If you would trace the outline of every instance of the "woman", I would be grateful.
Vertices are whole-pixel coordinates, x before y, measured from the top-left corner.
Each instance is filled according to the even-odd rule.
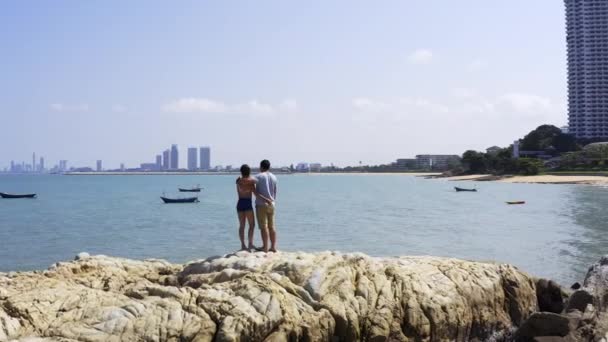
[[[240,167],[241,176],[236,181],[236,186],[238,197],[237,210],[239,221],[239,235],[241,243],[241,250],[247,250],[251,251],[255,249],[253,242],[255,227],[255,222],[252,201],[252,196],[255,192],[256,188],[256,182],[254,178],[250,176],[251,169],[246,163]],[[248,240],[248,246],[245,245],[244,232],[246,223],[246,219],[249,223]]]

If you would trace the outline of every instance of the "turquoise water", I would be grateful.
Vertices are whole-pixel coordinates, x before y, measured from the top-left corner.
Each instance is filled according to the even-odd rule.
[[[282,250],[320,251],[325,250],[358,251],[377,256],[413,255],[427,254],[485,261],[492,260],[511,263],[536,275],[552,278],[566,285],[581,278],[590,264],[608,251],[608,188],[576,185],[551,185],[454,182],[431,180],[405,175],[280,175],[277,207],[278,247]],[[34,200],[0,200],[0,271],[42,269],[59,260],[68,260],[81,251],[134,258],[163,258],[177,263],[233,251],[240,246],[237,235],[235,176],[4,176],[0,177],[0,192],[36,192],[40,197]],[[175,194],[176,188],[198,184],[204,188],[198,204],[164,205],[159,198],[162,193]],[[455,193],[453,185],[478,187],[478,193]],[[508,200],[526,200],[526,205],[512,206],[504,204]]]

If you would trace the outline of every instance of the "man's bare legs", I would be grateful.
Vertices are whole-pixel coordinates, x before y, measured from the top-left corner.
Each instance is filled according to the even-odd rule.
[[[276,231],[274,227],[274,226],[270,227],[269,228],[269,234],[271,245],[270,249],[268,249],[272,252],[277,252],[276,245]]]
[[[255,230],[255,219],[253,211],[248,211],[245,213],[248,223],[249,223],[248,238],[248,247],[250,250],[255,249],[255,247],[253,243]]]
[[[261,230],[262,239],[263,243],[263,250],[264,252],[268,252],[269,251],[268,246],[268,234],[269,236],[268,228],[266,227],[262,227]]]
[[[245,244],[245,238],[244,233],[246,221],[246,212],[238,212],[239,224],[239,236],[241,243],[241,250],[244,250],[248,248]]]

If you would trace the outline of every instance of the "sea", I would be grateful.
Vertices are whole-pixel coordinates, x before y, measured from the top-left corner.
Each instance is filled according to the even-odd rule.
[[[323,251],[360,252],[375,256],[431,255],[512,264],[531,274],[552,279],[564,285],[582,280],[589,266],[608,251],[608,188],[584,185],[513,184],[494,182],[457,182],[397,174],[297,174],[278,176],[276,219],[279,251]],[[154,175],[122,176],[0,175],[0,191],[11,193],[38,193],[37,199],[0,199],[0,272],[45,269],[55,262],[70,260],[79,252],[134,258],[159,258],[178,263],[229,253],[239,249],[235,175]],[[176,191],[178,187],[191,187],[200,184],[199,204],[163,204],[159,196],[184,196]],[[478,192],[456,192],[453,186],[477,188]],[[507,205],[505,201],[524,200],[525,205]],[[256,230],[256,244],[260,245],[259,230]]]

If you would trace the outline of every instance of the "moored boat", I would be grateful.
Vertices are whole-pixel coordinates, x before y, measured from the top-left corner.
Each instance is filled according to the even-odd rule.
[[[525,204],[525,201],[507,201],[506,203],[510,205],[523,204]]]
[[[457,192],[465,191],[472,192],[477,192],[477,189],[473,188],[473,189],[462,188],[458,187],[454,187]]]
[[[200,192],[201,190],[201,188],[200,187],[196,187],[194,188],[189,188],[191,189],[183,188],[179,188],[177,189],[181,192]]]
[[[27,198],[35,198],[36,196],[36,194],[9,194],[0,192],[0,197],[8,199]]]
[[[199,202],[198,197],[178,198],[169,198],[162,196],[161,195],[161,199],[162,199],[164,203],[194,203]]]

